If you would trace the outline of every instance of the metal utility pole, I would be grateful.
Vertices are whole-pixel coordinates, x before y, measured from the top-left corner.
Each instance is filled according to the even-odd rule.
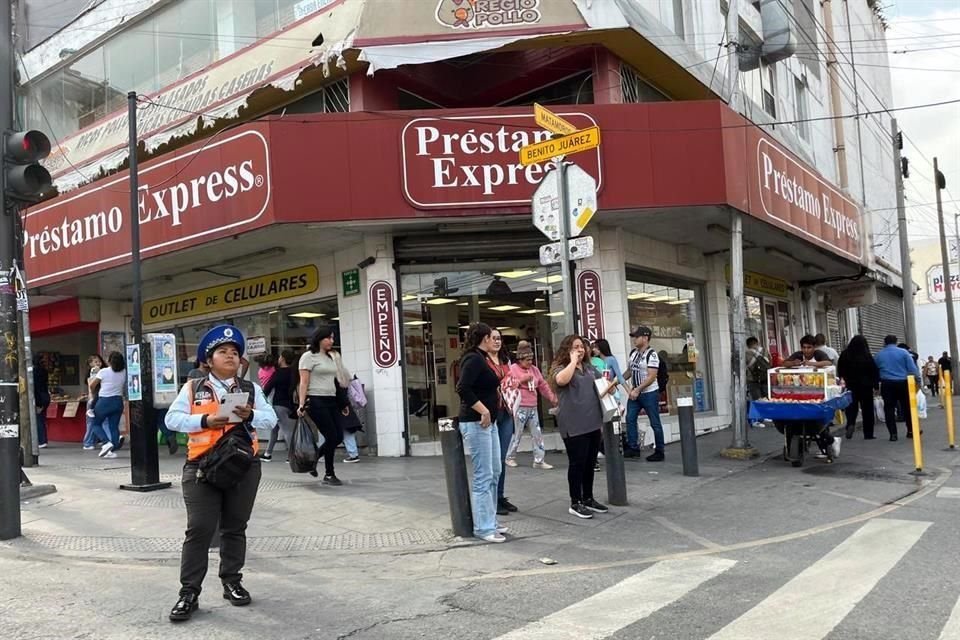
[[[732,379],[731,383],[732,431],[732,442],[726,453],[732,457],[750,457],[755,453],[751,448],[747,434],[745,368],[745,343],[746,337],[745,318],[742,214],[738,209],[731,209],[730,278],[731,362]],[[739,0],[729,0],[726,24],[728,85],[730,89],[729,107],[739,114],[739,4]]]
[[[946,188],[945,176],[939,171],[938,158],[933,157],[935,188],[943,272],[950,355],[952,361],[957,362],[958,355],[957,334],[956,330],[950,260],[946,239],[941,191]]]
[[[574,311],[576,307],[573,299],[575,286],[573,282],[570,266],[570,253],[569,249],[570,235],[570,219],[568,207],[568,195],[567,172],[563,156],[556,160],[559,197],[559,204],[561,227],[561,237],[560,241],[561,255],[561,272],[563,291],[564,330],[566,336],[575,334],[575,324]]]
[[[128,94],[129,166],[129,217],[131,228],[131,261],[133,280],[133,305],[131,325],[134,344],[140,347],[141,380],[142,400],[130,401],[130,441],[132,482],[119,488],[126,490],[144,492],[171,487],[171,482],[159,482],[159,468],[157,442],[157,428],[153,400],[154,382],[151,349],[143,342],[142,323],[142,287],[140,251],[138,162],[137,157],[138,142],[137,119],[137,93],[131,90]]]
[[[901,138],[896,118],[891,118],[891,128],[893,140],[894,169],[898,218],[898,229],[901,263],[902,284],[905,320],[906,341],[912,348],[917,349],[916,327],[914,305],[914,290],[905,205],[901,152]]]
[[[7,338],[0,341],[0,541],[21,536],[20,495],[19,385],[18,380],[19,345],[18,340],[15,270],[16,242],[15,216],[18,209],[8,207],[5,179],[0,200],[3,206],[0,212],[0,333]],[[12,18],[14,3],[7,3],[0,10],[0,39],[0,69],[0,129],[13,130],[13,108],[14,94]]]

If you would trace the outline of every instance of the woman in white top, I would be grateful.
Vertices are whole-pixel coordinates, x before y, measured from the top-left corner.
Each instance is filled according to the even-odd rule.
[[[342,483],[334,473],[334,456],[336,448],[344,439],[337,415],[338,410],[343,416],[349,415],[349,403],[346,392],[352,377],[342,364],[341,355],[333,349],[335,336],[333,326],[322,326],[316,330],[311,339],[309,349],[299,359],[298,417],[307,413],[325,439],[319,453],[324,458],[325,472],[322,483],[339,487]],[[318,475],[315,469],[310,475]]]
[[[116,451],[123,445],[123,439],[119,433],[119,424],[124,408],[123,402],[126,388],[126,366],[124,356],[117,352],[112,352],[108,357],[109,366],[98,371],[95,378],[90,383],[91,390],[99,390],[94,410],[93,424],[102,426],[109,440],[101,448],[99,456],[109,458],[117,458]]]

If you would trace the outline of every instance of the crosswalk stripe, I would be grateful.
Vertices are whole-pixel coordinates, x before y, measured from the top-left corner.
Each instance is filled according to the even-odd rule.
[[[660,562],[608,588],[555,613],[501,636],[496,640],[600,640],[674,602],[703,583],[719,575],[735,565],[735,561],[708,556]]]
[[[937,492],[936,497],[941,498],[960,499],[960,488],[948,487],[943,487]]]
[[[753,608],[712,636],[708,640],[767,640],[771,638],[790,638],[794,640],[821,640],[856,606],[917,542],[931,523],[890,519],[873,519],[842,543]]]
[[[950,616],[939,637],[939,640],[960,640],[960,600],[958,600],[953,609]]]

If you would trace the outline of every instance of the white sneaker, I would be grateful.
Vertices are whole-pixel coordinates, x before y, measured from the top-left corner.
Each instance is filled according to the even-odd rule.
[[[839,457],[842,440],[838,437],[835,437],[833,442],[830,447],[833,459]]]
[[[38,448],[41,449],[47,448],[47,443],[43,443],[38,445]]]
[[[91,445],[92,446],[83,446],[83,450],[91,450],[95,449],[95,447]]]
[[[102,446],[99,454],[97,455],[100,457],[105,457],[112,452],[113,448],[113,443],[107,442]]]
[[[509,527],[505,526],[499,526],[499,524],[496,528],[497,533],[502,534],[508,533],[509,531]]]
[[[482,540],[493,543],[502,543],[506,541],[506,538],[499,533],[495,532],[481,538]]]
[[[506,459],[505,462],[506,466],[511,467],[517,467],[518,463],[513,459]]]
[[[114,459],[118,457],[118,456],[115,452],[111,451],[110,451],[100,457],[102,457],[106,459]]]
[[[555,467],[545,462],[533,462],[533,468],[537,469],[548,470],[552,469]]]
[[[604,453],[602,452],[598,452],[598,459],[604,459],[605,457]]]

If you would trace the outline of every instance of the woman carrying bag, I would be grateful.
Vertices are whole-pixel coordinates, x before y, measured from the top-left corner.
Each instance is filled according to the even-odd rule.
[[[579,336],[571,335],[564,338],[557,350],[550,372],[550,382],[555,387],[559,401],[556,419],[569,461],[568,482],[571,504],[567,512],[579,518],[590,519],[596,513],[607,513],[608,508],[594,499],[593,490],[595,467],[602,437],[603,413],[595,381],[603,376],[588,361],[587,349],[588,342]]]

